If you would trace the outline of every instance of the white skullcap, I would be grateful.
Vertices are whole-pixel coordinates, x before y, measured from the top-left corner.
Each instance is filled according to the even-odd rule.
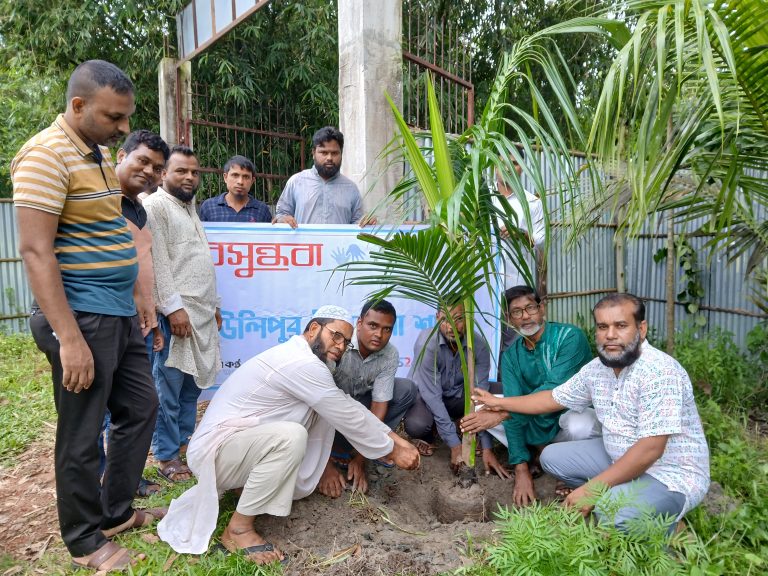
[[[345,309],[339,306],[333,305],[324,305],[317,309],[313,316],[315,318],[326,318],[334,320],[341,320],[351,324],[350,317],[351,319],[350,313]]]

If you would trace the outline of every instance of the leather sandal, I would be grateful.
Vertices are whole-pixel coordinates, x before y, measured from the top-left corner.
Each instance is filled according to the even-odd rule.
[[[137,560],[142,560],[145,558],[144,554],[139,554],[135,558],[130,550],[110,541],[91,554],[83,557],[76,558],[72,557],[72,569],[78,569],[87,568],[96,570],[100,573],[119,572],[123,572],[135,564]]]
[[[125,522],[112,528],[105,530],[101,530],[106,538],[111,538],[120,533],[133,529],[148,526],[156,520],[161,520],[167,514],[168,508],[149,508],[151,509],[134,510],[134,514]]]

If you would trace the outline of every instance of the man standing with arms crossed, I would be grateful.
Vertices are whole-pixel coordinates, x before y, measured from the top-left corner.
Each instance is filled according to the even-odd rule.
[[[136,249],[121,212],[121,193],[108,148],[129,132],[129,119],[135,109],[132,83],[120,69],[106,61],[92,60],[79,65],[68,80],[66,110],[51,126],[28,141],[13,160],[11,168],[22,258],[35,300],[30,325],[35,341],[51,363],[54,395],[58,415],[55,452],[57,505],[62,538],[76,565],[104,570],[126,568],[131,562],[130,551],[106,539],[124,530],[148,524],[157,516],[132,509],[132,503],[148,451],[157,405],[146,349],[137,317],[133,293],[137,272]],[[100,488],[98,440],[107,404],[112,412],[113,427],[104,480]]]

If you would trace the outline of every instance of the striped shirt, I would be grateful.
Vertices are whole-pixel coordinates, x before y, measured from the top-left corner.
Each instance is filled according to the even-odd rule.
[[[121,191],[108,148],[102,146],[91,150],[59,114],[54,123],[28,141],[17,154],[11,164],[15,207],[33,208],[59,216],[58,226],[54,241],[54,251],[58,261],[65,293],[70,307],[75,311],[120,316],[136,315],[133,293],[138,267],[133,239],[121,211]]]

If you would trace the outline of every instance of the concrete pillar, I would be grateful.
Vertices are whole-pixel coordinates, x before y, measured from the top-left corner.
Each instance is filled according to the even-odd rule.
[[[191,63],[187,62],[180,65],[176,59],[168,58],[163,58],[159,64],[158,73],[159,107],[160,135],[166,142],[171,147],[180,143],[185,135],[180,133],[179,119],[186,119],[191,112]],[[192,142],[184,141],[185,145],[192,147]],[[177,90],[181,90],[180,98],[177,98]],[[178,107],[181,102],[181,111]]]
[[[402,0],[338,0],[339,71],[339,104],[340,128],[345,138],[342,172],[357,183],[363,196],[366,210],[375,210],[380,222],[394,222],[396,217],[386,202],[387,195],[396,185],[402,174],[402,163],[386,169],[380,155],[397,130],[389,104],[385,97],[385,90],[398,107],[402,108]]]

